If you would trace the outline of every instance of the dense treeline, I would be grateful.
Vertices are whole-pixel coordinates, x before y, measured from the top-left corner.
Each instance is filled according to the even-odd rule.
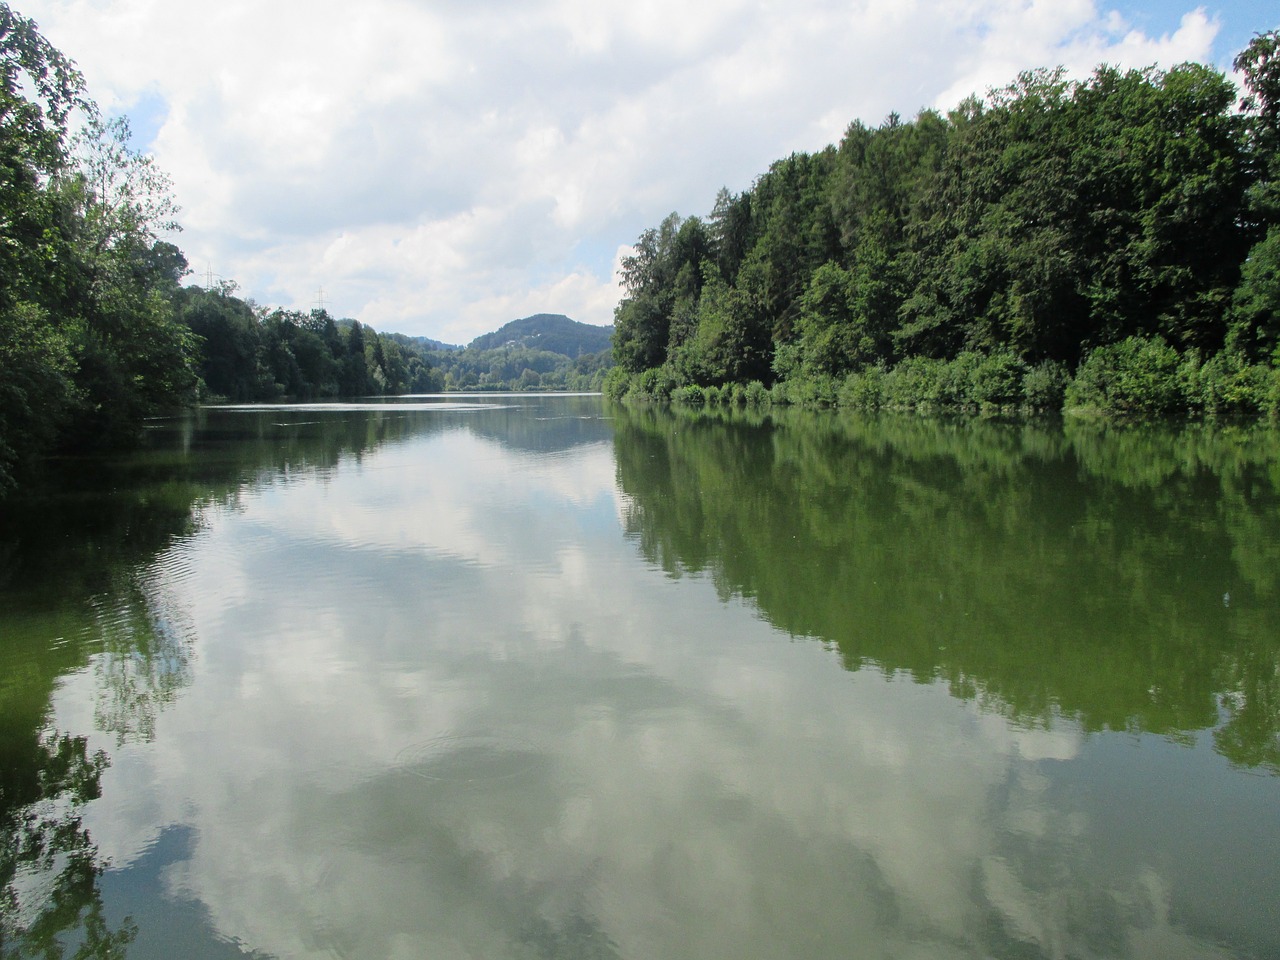
[[[618,368],[605,385],[610,394],[704,401],[728,398],[906,407],[922,404],[1092,408],[1110,412],[1154,414],[1179,411],[1276,413],[1280,400],[1280,41],[1276,32],[1258,36],[1235,61],[1249,89],[1241,111],[1233,83],[1212,68],[1188,63],[1167,71],[1099,68],[1084,82],[1069,81],[1061,70],[1028,72],[984,100],[970,98],[945,115],[926,110],[910,122],[893,115],[876,129],[855,121],[837,146],[780,160],[740,196],[722,190],[708,218],[672,216],[642,235],[622,268],[626,296],[616,311],[614,347]]]
[[[264,308],[235,296],[232,283],[208,290],[193,286],[179,292],[175,300],[180,320],[197,336],[199,389],[206,398],[245,401],[328,398],[441,392],[447,390],[599,390],[611,357],[606,353],[571,357],[563,353],[516,344],[486,349],[473,345],[464,349],[441,348],[426,340],[393,333],[381,333],[352,319],[335,319],[322,309],[305,312]]]
[[[612,366],[611,329],[580,323],[560,314],[538,314],[509,322],[497,330],[478,337],[462,350],[436,349],[428,355],[444,374],[446,389],[485,390],[551,390],[600,391],[606,370]]]
[[[612,358],[608,352],[578,356],[516,343],[485,349],[474,344],[464,349],[442,348],[422,338],[378,331],[353,319],[335,319],[322,309],[305,312],[263,308],[235,296],[232,283],[209,290],[194,286],[178,291],[174,301],[180,321],[196,335],[198,388],[203,397],[241,402],[284,399],[315,399],[468,390],[599,390]]]
[[[542,313],[514,320],[505,324],[497,330],[477,337],[469,345],[471,349],[489,350],[517,344],[571,357],[611,351],[611,328],[581,323],[563,315]]]
[[[237,401],[328,398],[438,391],[443,388],[443,377],[407,338],[379,334],[372,328],[350,319],[335,320],[323,309],[306,312],[262,308],[233,295],[233,285],[225,284],[213,290],[190,286],[174,297],[179,318],[198,338],[197,370],[201,392],[207,397]]]
[[[600,391],[607,370],[613,365],[610,351],[573,356],[558,352],[524,345],[512,345],[483,349],[473,345],[461,350],[435,350],[427,354],[431,362],[442,374],[443,390],[521,391],[535,390]]]

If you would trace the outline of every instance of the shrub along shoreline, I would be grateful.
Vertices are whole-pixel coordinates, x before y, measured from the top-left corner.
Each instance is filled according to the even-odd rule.
[[[877,364],[841,377],[824,376],[781,379],[768,388],[760,380],[714,385],[681,384],[668,372],[657,367],[632,376],[616,367],[606,379],[603,393],[613,401],[668,402],[685,405],[752,406],[789,405],[860,410],[946,410],[991,412],[1050,413],[1135,419],[1173,416],[1280,421],[1280,368],[1260,363],[1246,364],[1238,354],[1223,351],[1203,361],[1195,349],[1182,354],[1159,338],[1131,338],[1090,351],[1073,375],[1060,363],[1046,361],[1032,365],[1008,352],[983,354],[967,350],[950,360],[911,357],[892,367]]]

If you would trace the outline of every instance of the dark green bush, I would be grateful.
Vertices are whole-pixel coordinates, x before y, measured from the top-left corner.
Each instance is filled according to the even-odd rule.
[[[635,400],[665,402],[669,401],[676,386],[670,371],[662,367],[644,370],[635,377],[626,398]]]
[[[1063,406],[1066,388],[1069,377],[1065,368],[1060,364],[1050,361],[1046,361],[1025,370],[1022,383],[1023,404],[1028,408],[1039,411],[1060,411]]]
[[[746,387],[744,393],[747,405],[753,407],[760,407],[769,405],[771,401],[771,397],[768,389],[758,380],[753,380]]]
[[[629,376],[622,366],[615,365],[606,373],[602,386],[602,392],[605,398],[614,401],[621,401],[627,393],[631,385]]]
[[[908,409],[937,403],[940,394],[943,363],[931,358],[919,356],[906,359],[888,371],[883,380],[883,403],[884,407]]]
[[[673,389],[671,396],[671,400],[676,403],[691,405],[703,405],[708,401],[703,387],[692,384]]]
[[[1275,416],[1280,388],[1280,370],[1261,364],[1248,364],[1242,354],[1232,351],[1222,351],[1195,370],[1191,383],[1194,403],[1208,416]]]
[[[1023,405],[1024,400],[1023,385],[1028,368],[1026,364],[1012,353],[1001,352],[983,356],[969,371],[969,402],[1002,407]]]
[[[1178,377],[1182,359],[1176,350],[1160,338],[1131,337],[1116,343],[1096,348],[1086,356],[1066,391],[1066,408],[1116,415],[1161,416],[1185,407],[1187,400],[1183,378]]]
[[[884,401],[884,384],[886,373],[884,368],[878,365],[869,367],[849,375],[845,380],[840,390],[839,401],[841,406],[859,410],[870,411],[879,409]]]
[[[787,402],[806,407],[831,407],[837,405],[839,392],[838,381],[828,375],[799,376],[785,382]]]

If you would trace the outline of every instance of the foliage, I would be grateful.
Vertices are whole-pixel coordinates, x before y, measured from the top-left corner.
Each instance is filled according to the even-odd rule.
[[[194,339],[174,315],[173,295],[186,264],[177,248],[158,237],[175,227],[167,179],[129,146],[127,121],[102,121],[73,65],[39,35],[36,25],[0,3],[0,284],[0,348],[4,362],[0,382],[0,494],[28,471],[39,457],[52,450],[124,443],[135,439],[143,418],[192,397]],[[79,134],[71,136],[70,119],[77,110],[82,119]]]
[[[70,378],[75,363],[67,339],[49,323],[43,311],[36,305],[21,302],[0,308],[0,385],[0,497],[15,485],[31,451],[46,449],[55,441],[76,390]]]
[[[621,401],[627,394],[630,384],[627,374],[624,368],[620,366],[613,366],[604,377],[601,390],[605,398],[615,402]]]
[[[234,296],[234,284],[225,283],[212,290],[191,286],[177,294],[180,318],[200,341],[198,370],[204,396],[235,401],[324,398],[438,392],[444,388],[444,376],[431,365],[424,349],[412,340],[384,335],[352,319],[336,320],[324,310],[313,310],[308,314],[279,308],[268,310]]]
[[[1267,409],[1265,402],[1206,400],[1186,377],[1205,368],[1213,382],[1238,353],[1246,366],[1280,364],[1280,178],[1276,33],[1257,36],[1237,62],[1249,93],[1241,114],[1231,80],[1202,64],[1125,71],[1103,65],[1082,81],[1069,80],[1062,69],[1030,71],[984,98],[971,97],[945,116],[927,110],[908,122],[893,114],[876,129],[855,121],[835,147],[778,161],[740,196],[721,190],[709,219],[670,217],[642,235],[622,267],[625,294],[615,316],[614,355],[641,397],[655,394],[636,379],[657,368],[678,399],[705,399],[707,387],[761,380],[777,402],[822,405],[1059,409],[1065,403],[1132,415]]]
[[[490,349],[479,349],[473,346],[460,350],[428,350],[421,354],[423,361],[431,364],[441,377],[441,389],[477,391],[565,390],[583,392],[600,390],[606,372],[613,364],[609,351],[574,356],[534,347],[512,344]]]
[[[1022,387],[1024,405],[1031,410],[1040,412],[1055,411],[1062,409],[1069,376],[1064,365],[1051,361],[1043,361],[1038,364],[1025,370]]]
[[[1069,407],[1131,415],[1166,416],[1185,405],[1186,396],[1178,388],[1177,375],[1180,364],[1179,354],[1161,339],[1130,337],[1116,344],[1098,348],[1087,357],[1066,392],[1066,402]]]
[[[1201,366],[1185,362],[1183,368],[1188,405],[1199,408],[1209,417],[1264,417],[1275,419],[1280,412],[1280,368],[1269,365],[1248,363],[1242,354],[1223,350]]]
[[[1263,240],[1253,247],[1241,270],[1241,281],[1235,292],[1231,313],[1231,328],[1228,342],[1254,359],[1280,366],[1280,223],[1271,226]]]

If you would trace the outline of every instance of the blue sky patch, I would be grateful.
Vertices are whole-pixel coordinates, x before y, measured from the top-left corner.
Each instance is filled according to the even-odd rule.
[[[131,134],[130,148],[142,153],[151,153],[154,149],[155,140],[169,113],[169,105],[166,99],[156,91],[148,91],[121,109],[112,111],[112,117],[124,115],[129,119]]]

